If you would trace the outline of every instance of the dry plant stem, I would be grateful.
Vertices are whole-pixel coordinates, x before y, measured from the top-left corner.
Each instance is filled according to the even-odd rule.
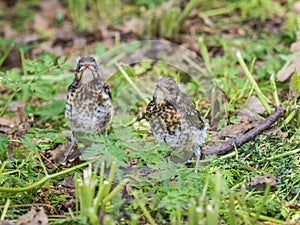
[[[200,36],[198,39],[198,41],[201,53],[203,57],[204,62],[209,73],[212,74],[213,74],[211,67],[210,59],[209,56],[207,48],[205,44],[204,36]]]
[[[230,151],[235,147],[239,147],[240,146],[248,141],[252,140],[260,133],[268,128],[276,121],[285,114],[286,108],[279,106],[280,107],[276,107],[275,112],[273,113],[257,126],[246,133],[230,139],[228,141],[221,143],[217,145],[204,150],[203,149],[203,154],[205,155],[218,154],[224,154]]]
[[[270,76],[270,80],[272,91],[272,92],[274,100],[276,106],[279,106],[280,104],[279,98],[278,95],[277,88],[275,80],[275,75],[274,73]]]
[[[182,58],[188,63],[201,73],[205,74],[206,70],[205,72],[205,69],[201,68],[197,63],[192,60],[192,59],[185,55],[182,55]]]
[[[139,96],[145,101],[146,98],[140,90],[134,83],[127,73],[126,72],[122,66],[116,63],[117,68],[119,69],[122,74],[128,82],[136,91]]]
[[[4,220],[7,212],[8,210],[8,208],[10,204],[10,199],[7,199],[7,200],[4,207],[0,220]]]

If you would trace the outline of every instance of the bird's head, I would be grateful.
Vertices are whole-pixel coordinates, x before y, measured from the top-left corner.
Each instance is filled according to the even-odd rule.
[[[75,73],[76,79],[80,81],[82,83],[86,83],[91,81],[95,79],[100,79],[100,71],[96,61],[95,58],[94,58],[90,56],[86,57],[80,58],[77,64]]]
[[[180,92],[180,89],[178,85],[175,80],[169,77],[161,77],[158,81],[156,87],[155,94],[154,92],[154,97],[155,97],[157,102],[159,103],[165,100],[168,101],[176,101]]]

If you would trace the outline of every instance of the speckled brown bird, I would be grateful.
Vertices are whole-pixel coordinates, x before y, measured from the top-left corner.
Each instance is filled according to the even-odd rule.
[[[68,93],[66,101],[65,115],[70,124],[72,132],[71,144],[65,156],[64,160],[65,162],[76,142],[76,138],[89,132],[94,132],[106,135],[106,129],[112,119],[114,112],[114,108],[113,108],[110,90],[107,84],[103,80],[101,76],[100,70],[94,58],[89,56],[80,59],[77,63],[74,80],[68,88]]]
[[[178,156],[173,157],[172,160],[177,163],[187,161],[192,155],[191,149],[194,150],[196,157],[196,164],[195,171],[197,174],[199,161],[201,156],[201,145],[204,143],[206,136],[207,123],[202,119],[199,112],[196,108],[195,103],[187,94],[182,91],[174,79],[167,77],[163,77],[158,80],[152,101],[148,105],[146,111],[146,115],[149,121],[153,135],[159,143],[166,142],[169,147],[173,149]]]

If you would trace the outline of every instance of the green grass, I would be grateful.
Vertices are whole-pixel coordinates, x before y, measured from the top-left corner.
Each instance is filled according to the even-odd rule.
[[[295,149],[300,148],[296,141],[292,142],[270,137],[265,135],[260,135],[253,141],[242,146],[235,155],[230,154],[226,157],[215,157],[208,159],[210,163],[201,167],[201,172],[197,175],[193,172],[193,168],[184,164],[178,165],[165,161],[162,156],[169,150],[165,145],[157,146],[153,140],[145,141],[144,137],[149,136],[148,130],[142,130],[139,122],[134,122],[134,128],[130,129],[118,123],[112,125],[113,129],[107,138],[99,137],[99,144],[95,144],[85,153],[83,157],[99,156],[95,165],[100,165],[104,158],[109,165],[120,165],[125,166],[131,158],[137,158],[141,160],[136,166],[146,165],[159,170],[149,178],[141,176],[137,179],[130,176],[128,181],[134,191],[128,194],[134,198],[130,202],[120,207],[125,200],[108,189],[100,199],[110,196],[110,203],[108,208],[103,208],[107,215],[106,220],[112,220],[124,211],[134,216],[124,220],[130,224],[137,220],[146,220],[152,224],[196,224],[198,220],[205,224],[217,224],[221,222],[229,224],[252,224],[259,220],[263,220],[283,224],[287,219],[292,220],[297,217],[298,213],[296,209],[286,207],[285,202],[289,201],[294,202],[299,194],[300,175],[298,167],[299,163]],[[41,162],[36,151],[42,151],[53,148],[53,144],[65,142],[65,136],[58,135],[58,130],[34,128],[30,130],[20,142],[24,145],[13,152],[26,156],[25,160],[15,154],[16,160],[12,161],[8,160],[5,151],[9,142],[15,141],[2,136],[3,151],[1,155],[1,162],[6,164],[0,170],[2,186],[6,186],[0,189],[5,196],[0,204],[5,205],[7,199],[11,199],[10,206],[6,212],[6,218],[11,218],[26,211],[26,207],[19,208],[15,206],[38,203],[38,199],[34,197],[39,189],[40,185],[54,185],[70,171],[65,169],[60,173],[46,169]],[[98,177],[96,174],[84,175],[83,179],[78,173],[76,180],[78,193],[94,193],[90,197],[83,195],[77,199],[83,204],[91,204],[91,208],[98,200],[101,193],[94,190],[103,186],[104,173],[102,171]],[[14,92],[14,98],[23,98],[20,93],[33,90],[26,86],[31,84],[42,85],[46,82],[54,85],[58,80],[47,79],[49,75],[38,77],[33,76],[33,71],[56,71],[56,64],[49,61],[50,67],[46,66],[44,58],[41,65],[37,60],[35,70],[29,68],[27,76],[32,76],[33,80],[20,86],[20,90]],[[275,174],[277,181],[277,189],[256,190],[245,189],[245,185],[250,182],[251,177],[263,175],[267,173]],[[97,224],[97,207],[93,212],[87,212],[82,209],[74,212],[75,218],[65,220],[65,223],[87,219],[93,224]],[[128,85],[128,79],[137,79],[135,68],[140,74],[145,75],[139,66],[126,69],[125,73],[132,71],[131,75],[118,81],[120,87]],[[51,121],[62,112],[51,111],[48,118],[40,114],[39,121]],[[81,189],[81,182],[85,183],[87,179],[92,179],[95,183],[85,188],[93,188],[93,192]],[[17,75],[7,86],[15,87],[22,79]],[[45,143],[36,144],[31,142],[32,138],[49,140]],[[122,171],[118,170],[114,183],[118,184],[122,176]],[[122,78],[122,72],[110,79],[117,82],[117,78]],[[26,190],[26,198],[16,198]],[[139,109],[132,106],[133,114],[137,113]],[[40,95],[32,92],[34,98],[40,99]],[[57,90],[51,90],[48,95],[55,95]],[[58,195],[52,201],[60,201]],[[113,94],[118,89],[112,86]],[[64,124],[62,117],[59,127]],[[168,70],[172,76],[172,66]],[[156,67],[164,67],[167,65],[161,64]],[[148,64],[140,64],[144,66],[148,69]],[[247,92],[242,92],[243,96],[247,96]],[[6,184],[14,184],[14,187],[10,187]],[[293,83],[297,85],[296,77]],[[287,123],[290,129],[295,129]],[[34,62],[26,61],[29,65]],[[231,103],[238,107],[236,102]],[[100,178],[100,183],[95,181]],[[74,167],[71,171],[79,168]],[[39,111],[28,111],[35,113]],[[107,179],[112,181],[112,177]],[[175,71],[174,75],[178,75]],[[114,119],[118,120],[118,116]],[[45,174],[49,174],[44,178]],[[88,198],[82,202],[84,198]]]
[[[0,98],[0,116],[12,117],[17,113],[8,109],[9,104],[17,99],[26,103],[25,112],[35,114],[34,127],[30,128],[24,136],[18,138],[0,134],[0,209],[1,219],[17,220],[19,216],[27,212],[32,204],[46,204],[42,194],[47,188],[48,203],[55,211],[47,210],[52,224],[99,224],[99,212],[106,224],[236,224],[255,224],[265,221],[280,224],[298,221],[300,214],[299,207],[289,207],[287,203],[298,204],[300,194],[300,160],[299,155],[300,121],[299,104],[296,98],[287,99],[288,85],[279,83],[271,75],[290,62],[293,56],[288,48],[295,38],[295,27],[298,23],[293,14],[289,12],[285,25],[285,32],[277,33],[261,28],[254,29],[244,22],[256,20],[263,22],[289,10],[292,3],[271,9],[262,1],[250,0],[246,6],[238,1],[219,1],[220,4],[210,4],[206,1],[199,1],[203,9],[200,14],[210,17],[216,33],[208,35],[204,34],[195,34],[207,73],[212,82],[206,85],[191,79],[186,71],[181,70],[181,64],[171,65],[167,63],[172,55],[163,56],[166,61],[156,63],[146,60],[131,66],[119,63],[115,65],[114,60],[125,53],[138,51],[141,45],[121,45],[116,39],[117,54],[112,58],[105,59],[105,67],[118,66],[118,70],[109,79],[115,107],[119,113],[115,116],[107,137],[88,137],[98,142],[88,148],[83,157],[88,158],[98,156],[96,160],[68,168],[62,165],[57,168],[48,168],[40,153],[54,149],[61,144],[67,142],[66,136],[60,132],[69,128],[63,114],[64,108],[64,99],[57,100],[56,96],[66,90],[73,77],[73,73],[68,72],[76,66],[64,58],[46,52],[33,60],[25,57],[31,46],[22,46],[9,39],[0,38],[0,66],[14,46],[19,50],[22,60],[22,70],[0,68],[0,88],[6,87]],[[286,116],[278,121],[277,125],[287,138],[262,134],[257,136],[254,140],[223,156],[211,156],[202,161],[199,174],[194,173],[194,162],[185,164],[175,164],[164,159],[166,153],[172,152],[165,144],[157,145],[151,134],[141,109],[145,107],[152,95],[154,89],[146,87],[145,83],[154,84],[150,77],[154,76],[167,75],[181,79],[187,92],[195,101],[202,114],[212,120],[219,116],[211,114],[214,107],[204,94],[207,89],[212,90],[214,84],[223,91],[222,116],[215,128],[221,128],[226,125],[238,123],[237,115],[252,94],[257,95],[266,109],[266,117],[278,104],[286,106],[287,110]],[[158,24],[147,25],[143,38],[153,34],[163,37],[179,36],[188,31],[181,30],[181,23],[187,18],[192,6],[197,6],[198,1],[192,1],[184,9],[174,4],[165,15],[159,15],[160,1],[134,1],[133,6],[136,17],[140,15],[140,8],[145,6],[146,13],[157,13],[155,20]],[[80,19],[73,5],[74,1],[67,1],[75,29],[81,32],[87,29],[86,21],[99,19],[109,12],[110,4],[106,1],[81,1],[83,5],[88,3],[108,8],[107,12],[98,12],[99,8],[87,9]],[[63,200],[74,198],[70,195],[57,192],[57,184],[69,175],[74,175],[77,207],[74,211],[65,211],[64,218],[55,218],[57,208]],[[276,186],[267,185],[262,189],[248,188],[251,178],[272,173],[276,178]],[[136,168],[149,167],[158,171],[148,176],[135,174],[125,176],[120,166],[125,167],[136,158]],[[227,36],[220,33],[225,26],[230,30],[232,25],[237,23],[245,31],[244,35]],[[299,94],[300,83],[298,74],[294,74],[292,81],[295,91]],[[100,43],[96,49],[97,55],[103,55],[111,49]],[[7,151],[14,143],[18,145],[13,146],[14,160],[9,160]],[[110,22],[114,23],[125,13],[121,9]],[[209,55],[212,48],[217,48],[222,54]],[[189,60],[191,68],[197,70],[200,65]],[[242,57],[237,57],[236,50],[241,52]],[[116,1],[112,4],[127,4]],[[89,166],[90,162],[94,165],[95,170]],[[126,197],[120,195],[121,188]],[[234,15],[231,20],[227,15]],[[21,10],[19,16],[24,17]]]

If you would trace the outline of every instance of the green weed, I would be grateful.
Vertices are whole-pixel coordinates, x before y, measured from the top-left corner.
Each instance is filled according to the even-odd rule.
[[[11,93],[7,97],[7,101],[1,105],[0,115],[3,115],[6,111],[9,104],[14,100],[18,99],[26,103],[26,113],[32,113],[38,116],[42,116],[42,122],[52,119],[56,120],[60,116],[62,116],[65,104],[64,99],[60,100],[54,100],[55,96],[65,90],[68,84],[68,80],[74,75],[63,72],[63,71],[71,66],[69,62],[65,62],[64,57],[56,59],[56,56],[48,54],[44,54],[37,60],[31,60],[23,59],[22,63],[23,65],[23,74],[20,73],[19,70],[15,69],[4,71],[0,71],[0,79],[2,84],[9,89],[8,93]],[[43,101],[42,105],[40,101]],[[50,109],[56,109],[54,110],[48,110]]]
[[[107,0],[68,0],[68,6],[70,14],[73,24],[74,28],[77,32],[82,33],[89,29],[93,29],[99,25],[98,21],[106,18],[106,15],[110,15],[111,19],[119,17],[119,8],[121,5],[121,0],[115,0],[111,1]]]
[[[51,188],[49,196],[51,206],[58,206],[62,200],[71,196],[64,194],[56,194],[55,186],[67,175],[73,174],[77,171],[75,176],[77,209],[66,219],[51,219],[54,224],[98,224],[102,222],[106,224],[136,224],[140,223],[161,224],[255,224],[263,222],[285,224],[289,221],[296,223],[299,219],[299,209],[288,204],[298,204],[300,193],[299,151],[300,125],[299,100],[300,86],[299,75],[295,73],[292,79],[295,97],[288,99],[285,95],[288,87],[277,82],[274,75],[281,68],[292,60],[294,55],[290,53],[289,45],[295,38],[295,29],[299,19],[290,11],[282,34],[258,28],[254,30],[244,24],[251,17],[265,22],[276,15],[281,15],[286,11],[277,2],[272,9],[266,2],[255,0],[218,2],[211,4],[207,1],[191,1],[182,9],[178,4],[162,3],[169,7],[166,14],[159,9],[161,1],[146,1],[137,0],[138,8],[145,11],[145,15],[154,15],[148,21],[147,32],[156,36],[175,37],[181,33],[181,25],[198,3],[202,6],[200,16],[208,16],[217,35],[196,34],[207,73],[228,99],[222,106],[225,113],[219,124],[219,129],[227,124],[237,123],[236,115],[253,93],[258,95],[269,113],[275,106],[283,104],[287,109],[286,117],[278,121],[282,136],[262,134],[229,154],[218,157],[209,157],[202,161],[201,172],[196,175],[193,171],[193,163],[177,164],[168,161],[164,156],[173,152],[165,144],[157,145],[150,132],[141,110],[152,96],[153,87],[147,88],[143,83],[150,81],[152,75],[166,75],[181,79],[188,94],[195,100],[203,115],[208,114],[213,108],[210,104],[202,106],[200,102],[207,102],[206,96],[202,96],[202,89],[209,87],[188,78],[186,73],[163,62],[154,63],[146,60],[133,66],[117,64],[119,70],[109,78],[116,111],[122,113],[116,114],[108,136],[86,136],[92,143],[82,155],[86,159],[98,157],[94,162],[83,163],[68,169],[64,168],[59,172],[54,169],[47,169],[38,153],[48,150],[52,150],[58,145],[66,142],[66,135],[60,135],[59,131],[65,128],[65,120],[63,115],[64,99],[58,100],[54,97],[65,90],[75,74],[65,71],[75,67],[63,59],[51,54],[43,54],[35,60],[24,59],[29,46],[22,46],[9,39],[0,39],[1,66],[12,48],[19,49],[22,60],[22,73],[17,68],[6,70],[1,68],[0,77],[1,87],[7,88],[0,100],[0,116],[14,114],[6,109],[13,100],[20,100],[26,103],[26,112],[35,114],[35,127],[28,130],[26,134],[18,139],[14,139],[5,134],[0,136],[0,191],[1,219],[14,219],[28,211],[29,205],[41,203],[37,197],[42,185]],[[112,10],[119,11],[114,6],[128,4],[117,1],[81,1],[76,9],[73,1],[69,0],[68,5],[75,28],[82,32],[88,29],[90,19],[94,23]],[[253,177],[261,176],[272,173],[276,179],[276,186],[271,186],[267,181],[262,189],[249,185]],[[229,31],[231,23],[237,23],[240,29],[245,30],[244,35],[219,35],[219,30],[227,25]],[[34,15],[27,10],[18,10],[18,16],[30,21]],[[129,179],[124,179],[125,169],[133,160],[136,171],[131,175],[125,175]],[[13,149],[14,160],[8,159],[7,151],[11,143],[18,143]],[[142,46],[135,44],[121,50],[127,52],[133,52]],[[96,47],[97,54],[102,54],[108,50],[102,43]],[[154,171],[148,177],[138,173],[146,167]],[[118,58],[108,58],[105,66],[114,66]],[[123,197],[117,193],[126,184],[127,196]],[[89,167],[91,163],[101,170],[98,174]],[[236,57],[236,51],[240,51],[243,57]],[[109,19],[118,19],[118,12]],[[239,69],[239,65],[243,66],[244,76]],[[211,48],[217,49],[216,53],[211,53]],[[109,167],[110,171],[108,177],[105,172]],[[55,129],[43,128],[49,125]],[[134,9],[137,14],[144,12]],[[79,170],[88,167],[83,173]],[[107,164],[105,171],[103,161]]]
[[[180,7],[180,3],[175,1],[171,1],[165,2],[154,8],[148,10],[144,15],[144,20],[146,24],[145,29],[147,34],[151,36],[168,37],[178,37],[182,24],[184,20],[189,14],[194,7],[202,1],[196,0],[190,0],[183,10]]]

